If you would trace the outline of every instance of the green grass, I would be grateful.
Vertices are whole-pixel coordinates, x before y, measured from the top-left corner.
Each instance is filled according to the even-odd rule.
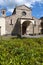
[[[0,65],[43,65],[43,38],[39,38],[35,39],[36,38],[32,39],[31,37],[31,39],[29,38],[25,39],[27,38],[20,38],[22,39],[18,38],[13,38],[15,37],[7,38],[1,37],[0,40]]]

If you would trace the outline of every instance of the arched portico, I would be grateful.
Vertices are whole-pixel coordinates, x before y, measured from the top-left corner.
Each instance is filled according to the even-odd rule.
[[[43,20],[41,23],[41,34],[43,34]]]
[[[31,34],[34,34],[34,20],[32,19],[21,19],[20,24],[21,22],[21,35],[27,34],[25,35],[29,34],[27,35]]]
[[[24,21],[22,24],[22,35],[26,35],[29,34],[27,35],[32,34],[33,30],[33,28],[32,30],[33,25],[31,21]],[[31,29],[30,30],[30,28],[31,28]]]

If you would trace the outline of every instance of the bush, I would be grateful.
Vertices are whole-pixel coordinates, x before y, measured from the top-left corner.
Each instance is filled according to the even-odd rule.
[[[43,38],[33,39],[27,38],[29,39],[23,38],[24,39],[17,38],[11,39],[13,38],[9,38],[7,39],[3,38],[1,39],[0,40],[0,65],[43,65]]]

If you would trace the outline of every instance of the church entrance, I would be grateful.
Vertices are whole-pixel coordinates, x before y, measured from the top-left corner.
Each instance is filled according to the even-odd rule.
[[[41,22],[41,34],[43,34],[43,22]]]
[[[31,21],[24,21],[22,24],[22,35],[28,35],[31,34],[29,35],[33,34],[33,25]]]
[[[26,34],[27,23],[25,21],[22,25],[22,35]]]
[[[21,25],[20,30],[20,34],[21,36],[26,35],[33,35],[34,34],[34,30],[33,25],[34,25],[34,21],[35,20],[26,18],[22,18],[20,19],[19,20]]]

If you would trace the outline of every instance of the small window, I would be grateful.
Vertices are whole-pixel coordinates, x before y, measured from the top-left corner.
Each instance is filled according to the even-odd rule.
[[[3,10],[3,15],[5,13]]]
[[[10,25],[13,25],[12,20],[11,18],[11,22]]]
[[[24,12],[23,10],[22,15],[25,16],[26,14],[25,10]]]

